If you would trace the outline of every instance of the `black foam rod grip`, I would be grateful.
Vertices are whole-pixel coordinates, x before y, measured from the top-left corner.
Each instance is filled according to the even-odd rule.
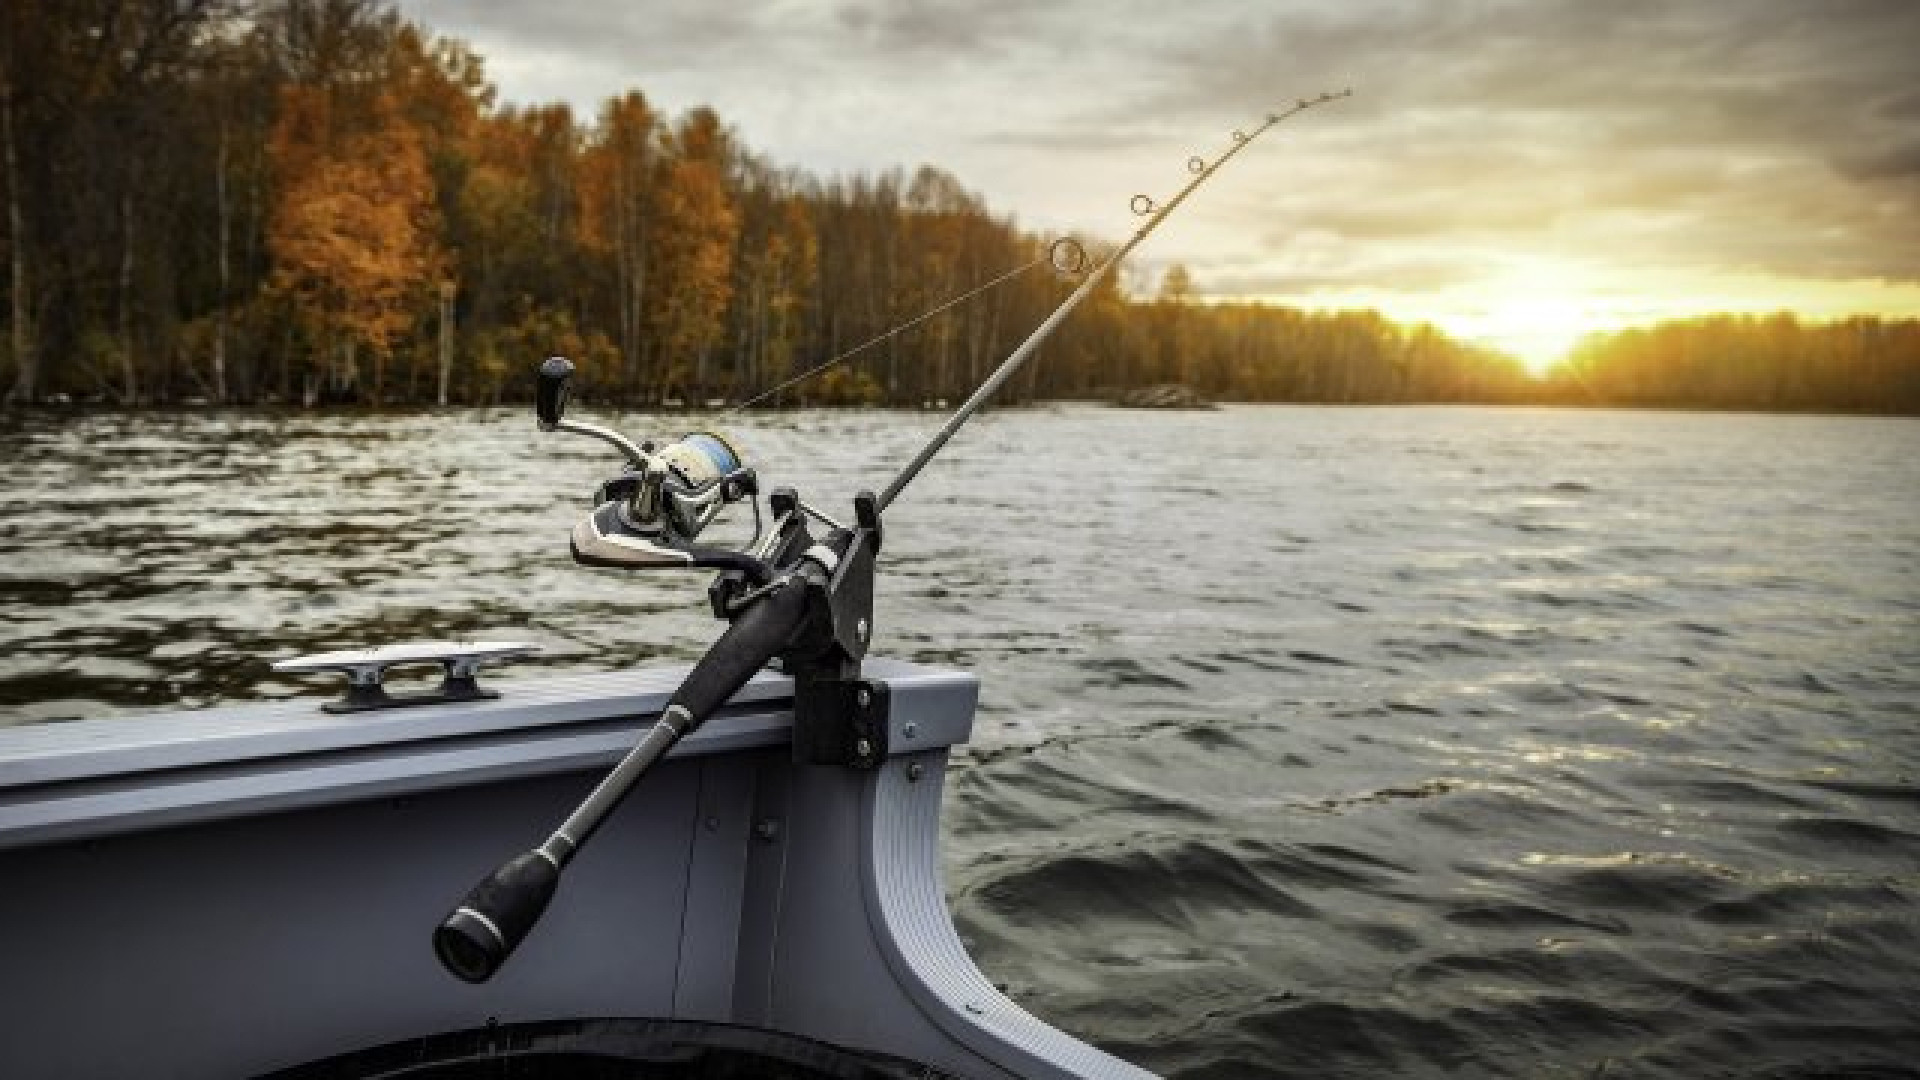
[[[436,929],[433,939],[435,951],[443,965],[454,975],[469,983],[485,982],[501,967],[538,920],[556,891],[560,869],[537,849],[516,856],[479,883]]]
[[[540,427],[550,430],[559,424],[566,407],[568,382],[575,370],[574,365],[564,357],[555,355],[548,358],[540,368],[537,377],[536,400],[536,412]]]
[[[803,624],[810,606],[809,586],[797,578],[769,592],[742,612],[689,673],[656,723],[575,810],[555,834],[568,840],[574,852],[583,848],[605,820],[679,738],[697,729],[769,660],[783,650]]]
[[[669,702],[669,709],[678,704],[687,711],[683,735],[695,729],[730,699],[747,681],[792,641],[807,615],[810,589],[800,574],[796,574],[781,587],[758,600],[741,613],[690,672]]]

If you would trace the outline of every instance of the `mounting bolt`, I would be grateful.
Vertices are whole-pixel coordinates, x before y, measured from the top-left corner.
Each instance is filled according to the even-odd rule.
[[[856,622],[855,630],[857,639],[864,644],[867,641],[869,630],[868,622],[864,619],[861,619]]]
[[[873,745],[867,738],[861,738],[856,743],[854,748],[857,757],[864,759],[870,757],[873,751]]]
[[[904,725],[903,734],[906,739],[911,740],[915,738],[917,734],[917,724],[913,722],[909,722]]]
[[[780,823],[777,819],[767,818],[758,822],[755,827],[755,835],[764,843],[773,843],[778,839],[780,832]]]
[[[867,708],[871,702],[871,695],[869,690],[863,687],[857,691],[856,698],[857,704],[863,709]]]
[[[907,777],[910,783],[917,783],[922,777],[924,773],[924,766],[920,763],[916,762],[909,765],[907,772]]]

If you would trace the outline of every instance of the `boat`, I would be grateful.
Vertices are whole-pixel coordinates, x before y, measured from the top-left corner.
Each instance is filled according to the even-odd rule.
[[[0,1075],[11,1077],[473,1076],[1144,1077],[1151,1075],[1049,1028],[998,991],[965,954],[941,890],[938,820],[949,751],[968,738],[979,684],[967,673],[870,659],[872,752],[864,765],[796,758],[794,679],[776,671],[757,674],[711,722],[680,740],[574,864],[551,909],[510,965],[485,984],[464,983],[437,963],[430,934],[459,890],[569,805],[658,718],[685,668],[541,678],[481,678],[490,699],[329,712],[311,700],[0,729],[0,999],[6,1001]],[[411,662],[462,664],[487,648],[451,643],[407,650]]]
[[[775,1077],[1148,1080],[1152,1074],[1052,1028],[1000,992],[969,958],[948,911],[940,871],[939,818],[950,751],[969,738],[980,685],[972,674],[867,656],[884,510],[1080,301],[1220,166],[1285,117],[1345,94],[1300,101],[1207,164],[1125,244],[1088,272],[1079,245],[1056,240],[1044,258],[1081,283],[984,382],[880,493],[859,492],[844,523],[787,488],[769,491],[763,517],[757,476],[723,435],[699,430],[661,446],[565,416],[573,365],[554,356],[537,373],[538,427],[600,439],[625,458],[568,538],[576,562],[626,571],[712,570],[709,600],[728,627],[693,666],[543,679],[498,679],[483,669],[534,649],[521,642],[411,643],[285,659],[281,671],[345,675],[341,697],[0,729],[0,997],[5,1000],[0,1077]],[[707,525],[742,503],[753,510],[754,538],[736,549],[702,542]],[[442,674],[430,690],[398,690],[387,675],[424,666]]]

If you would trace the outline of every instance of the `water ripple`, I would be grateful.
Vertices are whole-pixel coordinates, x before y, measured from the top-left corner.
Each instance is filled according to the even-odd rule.
[[[947,874],[959,926],[986,971],[1046,1018],[1181,1080],[1298,1076],[1685,1077],[1915,1076],[1920,1032],[1920,456],[1914,420],[1513,410],[1237,408],[1178,416],[1067,407],[982,415],[890,510],[877,613],[878,652],[976,669],[984,684],[974,744],[959,751],[947,805]],[[614,462],[591,441],[541,436],[512,411],[376,416],[251,413],[0,415],[0,724],[331,692],[267,671],[274,657],[414,637],[531,637],[550,648],[533,666],[567,672],[691,659],[715,636],[699,580],[576,569],[566,558],[566,530]],[[830,508],[855,489],[878,486],[938,421],[918,414],[820,412],[731,418],[730,430],[769,486],[791,483]],[[715,417],[595,417],[655,435],[695,429]]]

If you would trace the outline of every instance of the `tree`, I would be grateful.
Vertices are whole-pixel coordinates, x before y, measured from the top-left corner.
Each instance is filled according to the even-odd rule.
[[[1190,273],[1184,264],[1174,263],[1163,275],[1154,305],[1153,320],[1158,339],[1157,377],[1170,379],[1189,386],[1193,385],[1196,366],[1195,352],[1197,345],[1190,330],[1189,305],[1193,295],[1193,285]]]
[[[650,237],[655,217],[654,183],[657,171],[657,118],[641,93],[634,91],[609,101],[603,108],[593,143],[586,149],[581,165],[581,246],[610,264],[618,329],[617,338],[622,358],[619,385],[628,393],[638,386],[646,358],[642,335],[642,314],[645,309]]]
[[[33,401],[36,395],[37,363],[31,347],[29,290],[27,252],[14,115],[14,100],[10,70],[0,70],[0,140],[4,140],[4,162],[8,207],[10,322],[9,356],[15,367],[15,381],[6,394],[6,401]]]
[[[739,221],[726,186],[730,147],[716,116],[709,110],[696,110],[687,117],[676,134],[673,157],[663,165],[658,196],[658,234],[650,246],[648,276],[655,285],[647,292],[647,324],[658,346],[660,391],[663,397],[676,390],[710,391],[705,384],[710,350],[721,340],[731,293],[731,265]]]
[[[268,232],[276,263],[275,287],[295,301],[330,355],[336,343],[342,363],[333,380],[335,391],[351,391],[357,379],[356,347],[369,346],[376,360],[371,398],[377,403],[384,398],[385,364],[398,338],[412,327],[431,286],[440,279],[444,259],[437,245],[437,210],[420,136],[384,97],[377,102],[374,129],[330,140],[324,97],[311,88],[290,87],[283,101],[282,124],[276,128],[273,144],[276,159],[307,163],[299,172],[284,172],[280,200]],[[335,146],[313,152],[313,138]]]

